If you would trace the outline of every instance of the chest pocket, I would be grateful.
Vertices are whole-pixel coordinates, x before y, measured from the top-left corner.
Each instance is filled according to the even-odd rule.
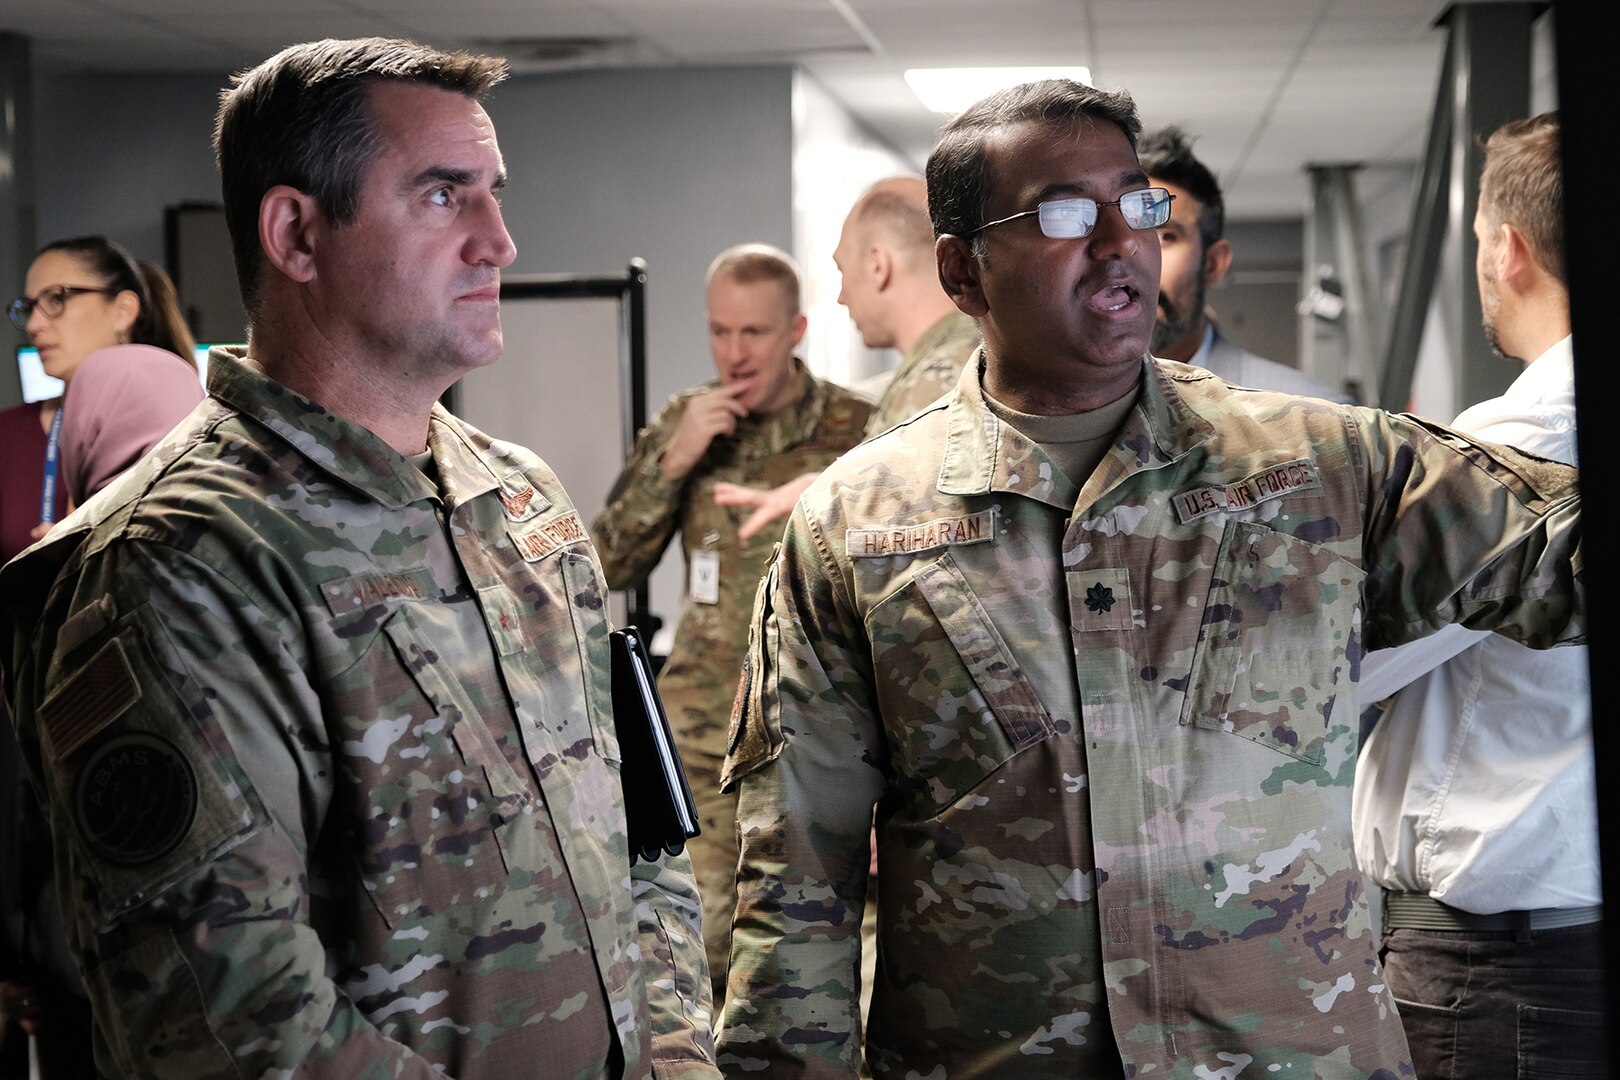
[[[441,660],[428,642],[444,639],[427,633],[406,604],[389,612],[362,658],[334,680],[333,755],[345,775],[357,834],[354,838],[360,881],[391,928],[412,917],[432,915],[462,904],[482,903],[503,891],[507,872],[496,832],[523,812],[530,797],[499,752],[459,684],[440,670]]]
[[[1360,599],[1364,572],[1325,548],[1251,522],[1229,523],[1222,539],[1203,616],[1181,723],[1235,734],[1312,764],[1321,764],[1337,696],[1351,683],[1350,664],[1361,650]]]
[[[590,556],[578,552],[566,551],[560,555],[562,576],[566,592],[566,604],[573,625],[575,650],[571,658],[578,663],[579,676],[583,684],[583,707],[597,753],[607,762],[617,765],[622,758],[613,722],[611,656],[609,644],[610,622],[606,599],[607,595]]]
[[[901,719],[887,731],[898,779],[912,800],[942,811],[976,786],[1020,750],[1048,737],[1054,729],[1050,716],[981,603],[947,552],[921,571],[903,588],[872,611],[867,621],[882,715]]]

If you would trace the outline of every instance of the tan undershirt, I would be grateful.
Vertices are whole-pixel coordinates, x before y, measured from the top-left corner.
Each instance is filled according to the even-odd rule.
[[[1138,399],[1139,389],[1095,410],[1065,415],[1041,416],[1021,413],[996,400],[986,391],[983,396],[992,412],[1039,447],[1077,488],[1081,487],[1107,452],[1125,418]]]

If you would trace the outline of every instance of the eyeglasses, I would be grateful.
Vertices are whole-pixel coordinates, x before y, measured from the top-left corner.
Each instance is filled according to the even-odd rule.
[[[1134,230],[1152,229],[1166,224],[1171,217],[1171,204],[1175,196],[1161,187],[1150,187],[1124,194],[1118,200],[1102,201],[1079,197],[1055,199],[1040,203],[1036,209],[1025,211],[983,224],[966,235],[971,236],[986,229],[1032,215],[1037,216],[1042,234],[1048,238],[1061,239],[1084,238],[1094,229],[1102,207],[1117,206],[1127,225]]]
[[[6,311],[10,320],[18,329],[26,332],[29,319],[36,308],[51,320],[63,314],[67,300],[79,294],[91,294],[116,295],[120,290],[109,287],[86,287],[57,285],[43,289],[36,297],[30,298],[25,296],[16,298],[7,305]]]

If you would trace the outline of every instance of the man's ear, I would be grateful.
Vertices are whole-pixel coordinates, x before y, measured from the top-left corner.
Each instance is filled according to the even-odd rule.
[[[1219,238],[1205,250],[1204,257],[1205,278],[1207,287],[1213,287],[1219,284],[1229,270],[1232,260],[1232,249],[1230,243],[1224,238]]]
[[[894,268],[894,253],[884,245],[875,243],[868,246],[866,257],[868,274],[876,290],[880,292],[886,289],[892,283]]]
[[[1535,257],[1527,239],[1517,227],[1510,223],[1503,222],[1498,228],[1497,242],[1493,254],[1497,261],[1497,279],[1516,292],[1524,293],[1530,291],[1540,276],[1546,273]]]
[[[978,318],[988,313],[988,306],[984,296],[981,278],[982,266],[972,253],[971,240],[948,234],[937,237],[935,248],[940,283],[945,292],[960,310],[971,317]]]
[[[797,346],[802,340],[807,330],[808,324],[807,316],[801,312],[795,314],[790,325],[790,332],[792,337],[793,345]]]
[[[315,277],[315,249],[318,230],[325,220],[313,197],[288,185],[276,185],[268,190],[261,200],[258,219],[259,242],[266,262],[274,269],[295,282],[306,283]]]

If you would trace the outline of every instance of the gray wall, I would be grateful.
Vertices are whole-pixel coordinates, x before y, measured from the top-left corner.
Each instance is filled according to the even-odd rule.
[[[743,241],[764,241],[791,250],[791,67],[657,69],[521,76],[498,88],[488,104],[511,178],[502,204],[518,253],[511,272],[622,273],[632,256],[646,259],[648,270],[649,408],[656,409],[672,394],[714,375],[703,310],[703,278],[709,262],[724,246]],[[591,374],[584,363],[556,374],[559,388]]]
[[[1224,281],[1208,293],[1207,303],[1214,311],[1225,335],[1236,343],[1264,357],[1291,366],[1298,366],[1297,319],[1294,313],[1302,256],[1302,225],[1298,222],[1227,222],[1226,235],[1233,249],[1233,263]]]
[[[36,77],[37,238],[40,243],[85,233],[104,233],[122,242],[139,257],[161,262],[163,256],[163,208],[185,201],[219,202],[219,183],[210,145],[217,95],[227,77],[220,75],[136,76],[41,74]]]

